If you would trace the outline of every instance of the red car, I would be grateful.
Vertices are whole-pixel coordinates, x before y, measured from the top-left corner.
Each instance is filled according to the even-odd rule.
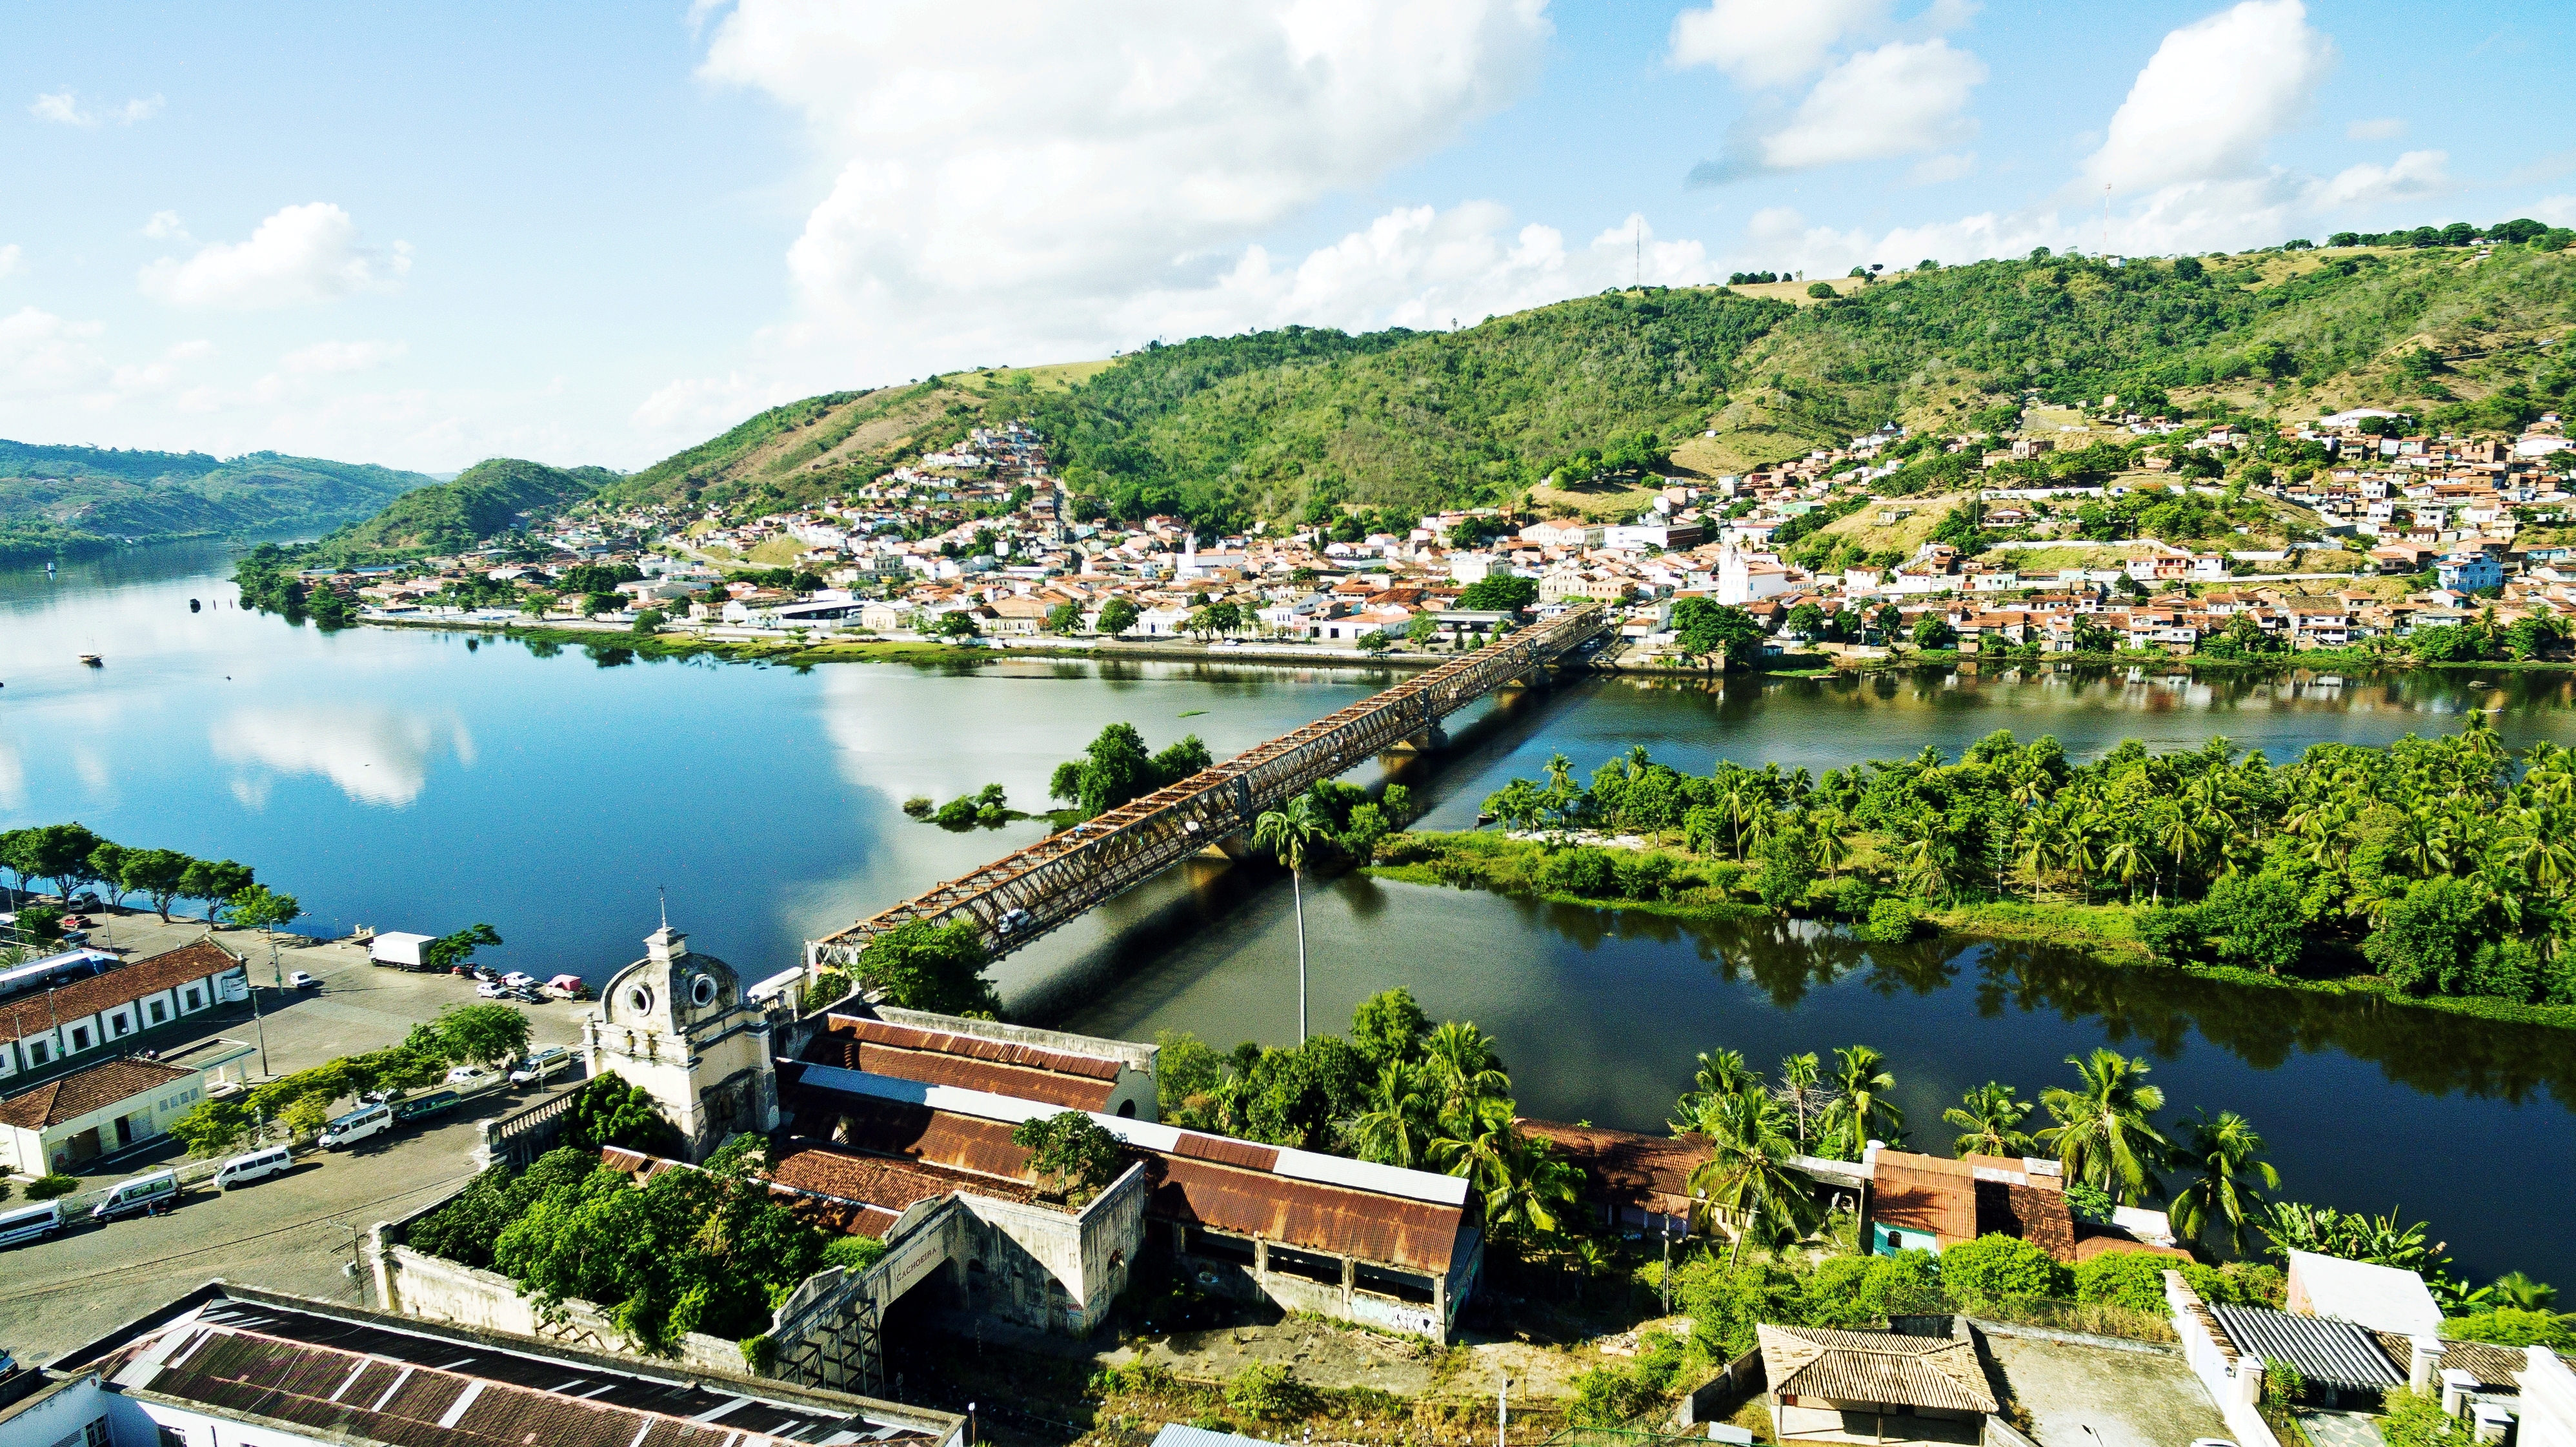
[[[67,913],[61,917],[59,924],[66,929],[86,929],[92,927],[93,922],[89,917],[75,913]]]

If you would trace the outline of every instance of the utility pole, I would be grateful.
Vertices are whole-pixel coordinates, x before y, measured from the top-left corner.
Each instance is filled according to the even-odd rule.
[[[264,1021],[257,998],[256,986],[249,981],[245,969],[245,986],[254,1010],[255,1028],[257,1029],[262,1063],[263,1077],[272,1075],[266,1053],[264,1030]]]
[[[1508,1393],[1511,1379],[1504,1377],[1498,1390],[1498,1414],[1496,1447],[1507,1447]]]

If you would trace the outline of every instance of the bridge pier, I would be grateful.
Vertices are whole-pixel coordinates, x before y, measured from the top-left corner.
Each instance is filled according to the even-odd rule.
[[[1383,752],[1392,755],[1426,754],[1446,747],[1450,740],[1444,728],[1436,723],[1422,732],[1400,740],[1387,747]]]
[[[1239,832],[1209,843],[1192,857],[1207,860],[1233,862],[1239,862],[1252,856],[1252,850],[1248,834]]]

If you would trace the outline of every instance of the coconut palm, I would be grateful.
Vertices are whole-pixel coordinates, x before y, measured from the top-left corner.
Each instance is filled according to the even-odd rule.
[[[2259,1181],[2263,1189],[2278,1189],[2279,1177],[2274,1167],[2257,1157],[2265,1144],[2244,1117],[2232,1111],[2221,1111],[2214,1119],[2198,1111],[2186,1125],[2178,1155],[2198,1173],[2174,1195],[2170,1207],[2171,1222],[2181,1240],[2198,1241],[2213,1226],[2223,1229],[2230,1252],[2242,1255],[2246,1226],[2259,1218],[2260,1198],[2251,1182]]]
[[[1308,1036],[1307,989],[1307,948],[1302,913],[1302,866],[1311,845],[1329,835],[1329,826],[1309,794],[1301,794],[1290,801],[1286,809],[1266,811],[1256,819],[1253,835],[1255,847],[1269,848],[1291,871],[1298,949],[1298,1011],[1300,1043]]]
[[[2058,1124],[2038,1132],[2040,1140],[2054,1150],[2070,1178],[2105,1188],[2118,1201],[2149,1195],[2161,1189],[2156,1170],[2171,1146],[2148,1119],[2165,1104],[2161,1088],[2141,1083],[2149,1064],[2102,1046],[2087,1057],[2070,1056],[2065,1059],[2078,1070],[2079,1088],[2053,1087],[2043,1092],[2042,1103]]]
[[[1431,1100],[1422,1087],[1420,1069],[1399,1061],[1386,1063],[1366,1097],[1366,1108],[1342,1123],[1340,1133],[1347,1147],[1361,1160],[1411,1169],[1427,1160],[1435,1129]]]
[[[2020,1129],[2021,1122],[2031,1114],[2033,1106],[2019,1100],[2011,1086],[1992,1081],[1966,1091],[1961,1105],[1944,1110],[1943,1120],[1964,1132],[1954,1140],[1954,1155],[1963,1157],[1970,1155],[2023,1156],[2036,1145],[2031,1135]]]
[[[1697,1101],[1704,1096],[1730,1094],[1742,1089],[1760,1086],[1760,1078],[1745,1062],[1741,1052],[1733,1049],[1721,1049],[1716,1052],[1700,1052],[1692,1090],[1683,1094],[1676,1102],[1676,1115],[1684,1120],[1695,1116],[1698,1110]],[[1688,1127],[1676,1124],[1672,1126],[1678,1134]]]
[[[1444,1131],[1453,1130],[1453,1123],[1471,1117],[1486,1102],[1501,1099],[1508,1105],[1509,1076],[1489,1037],[1471,1022],[1448,1021],[1433,1029],[1424,1040],[1425,1089]]]
[[[1785,1056],[1781,1065],[1782,1087],[1778,1096],[1791,1121],[1794,1139],[1801,1154],[1808,1151],[1814,1129],[1821,1124],[1829,1103],[1829,1093],[1820,1083],[1820,1062],[1814,1051]]]
[[[1688,1176],[1693,1222],[1704,1227],[1721,1221],[1735,1238],[1729,1264],[1747,1237],[1769,1242],[1799,1239],[1813,1229],[1816,1217],[1811,1187],[1788,1163],[1795,1147],[1783,1128],[1786,1118],[1778,1103],[1758,1088],[1702,1098],[1699,1114],[1686,1124],[1704,1141],[1711,1154]]]
[[[2556,1292],[2553,1286],[2537,1281],[2517,1269],[2497,1279],[2492,1286],[2494,1300],[2498,1306],[2531,1311],[2551,1311],[2554,1306]]]
[[[1903,1134],[1903,1111],[1887,1098],[1896,1085],[1881,1053],[1865,1044],[1836,1049],[1835,1081],[1839,1094],[1827,1111],[1827,1126],[1849,1159],[1858,1160],[1870,1139],[1900,1142]]]
[[[1812,837],[1815,862],[1827,871],[1829,877],[1838,878],[1840,868],[1849,860],[1850,850],[1846,834],[1849,822],[1839,809],[1813,810],[1808,816]]]

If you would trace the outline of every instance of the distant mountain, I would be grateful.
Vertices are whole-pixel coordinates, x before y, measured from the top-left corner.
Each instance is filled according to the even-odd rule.
[[[557,468],[521,459],[495,458],[465,469],[454,481],[429,485],[404,493],[371,518],[327,536],[323,541],[330,554],[345,559],[392,554],[439,554],[469,550],[532,522],[549,518],[620,481],[622,474],[600,467]]]
[[[155,542],[194,538],[259,536],[298,531],[320,533],[372,514],[403,494],[431,484],[429,476],[395,469],[262,452],[224,460],[209,455],[39,445],[0,441],[0,566],[99,553],[128,541]]]
[[[907,386],[828,394],[781,406],[619,482],[606,497],[780,510],[834,494],[954,441],[973,425],[1028,418],[1048,435],[1059,473],[1100,512],[1124,520],[1168,511],[1220,530],[1361,503],[1401,518],[1408,510],[1521,499],[1560,475],[1576,482],[1646,466],[1684,476],[1749,470],[1898,420],[1920,433],[2009,431],[2027,388],[2065,406],[2114,394],[2153,413],[2302,417],[2361,403],[2401,407],[2439,427],[2508,432],[2570,401],[2569,324],[2576,321],[2576,256],[2565,234],[2514,222],[2491,229],[2491,250],[2421,232],[2320,250],[2300,244],[2226,257],[2114,260],[2047,255],[1836,280],[1610,291],[1442,332],[1289,329],[1150,346],[1110,361],[1033,369],[976,369]]]

